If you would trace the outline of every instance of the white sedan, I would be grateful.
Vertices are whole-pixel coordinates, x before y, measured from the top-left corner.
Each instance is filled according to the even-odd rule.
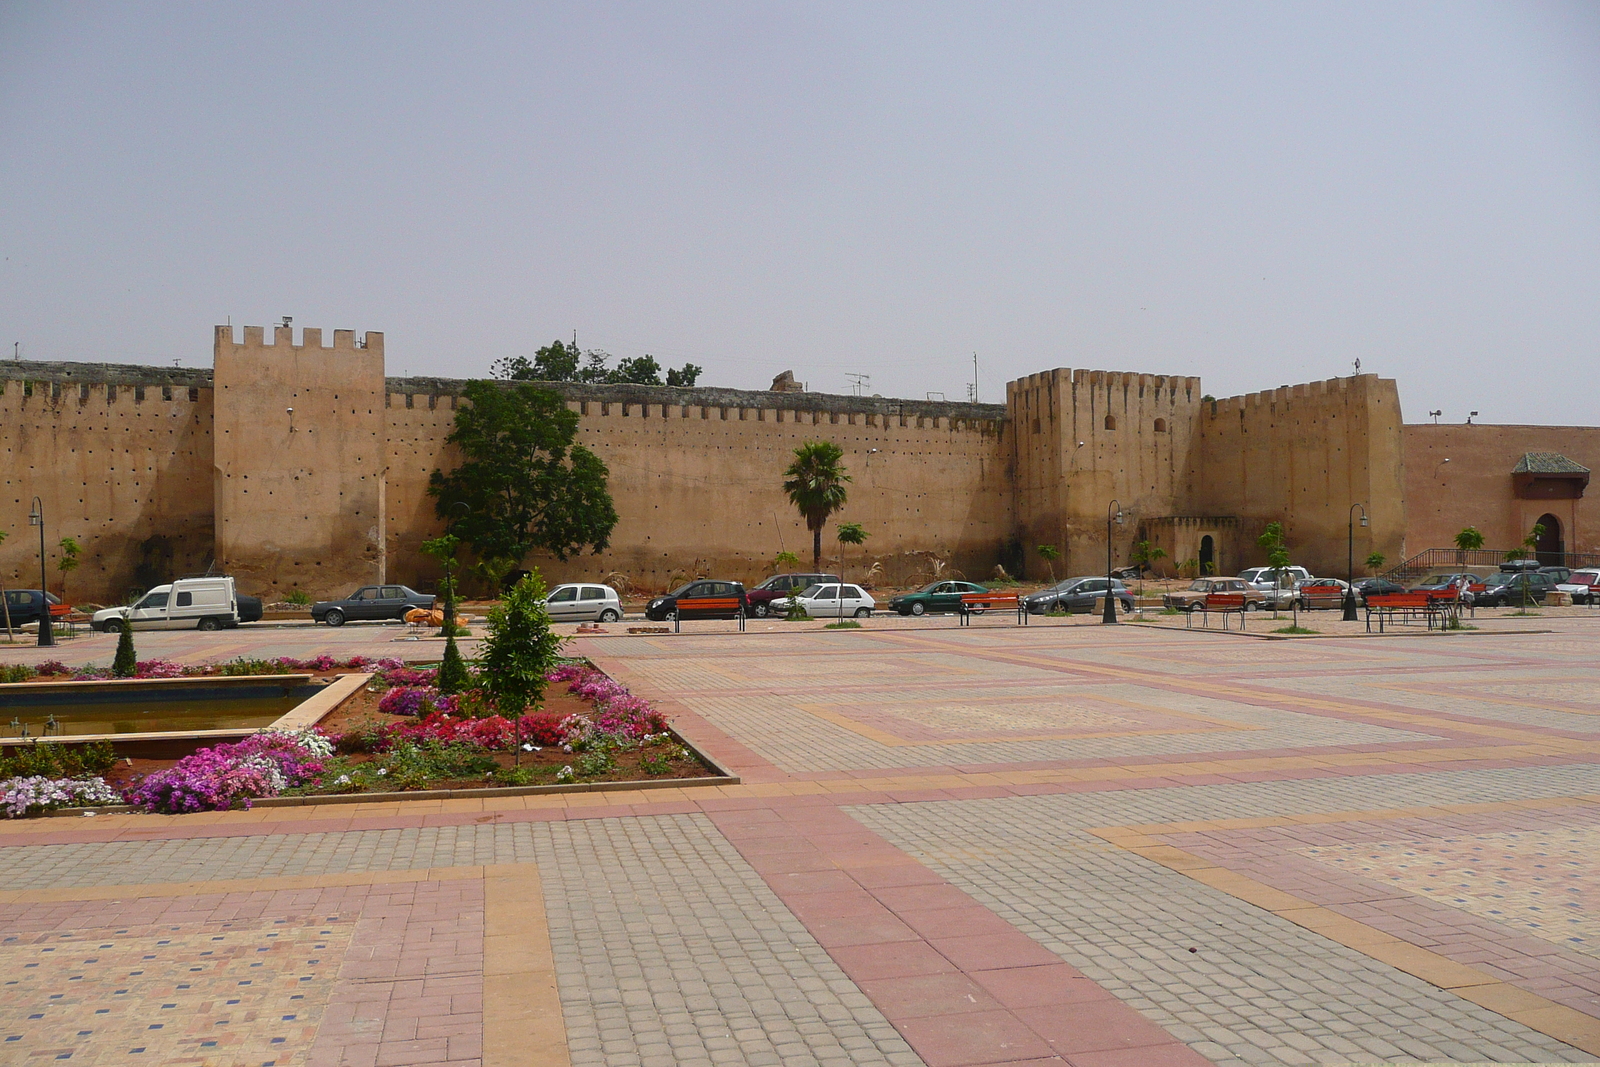
[[[858,586],[849,584],[814,584],[794,596],[773,600],[773,608],[778,612],[785,612],[796,602],[813,618],[868,617],[877,607],[875,600]]]
[[[557,622],[587,621],[614,622],[622,618],[622,605],[617,591],[608,586],[585,583],[570,583],[557,586],[545,598],[545,607],[551,620]]]

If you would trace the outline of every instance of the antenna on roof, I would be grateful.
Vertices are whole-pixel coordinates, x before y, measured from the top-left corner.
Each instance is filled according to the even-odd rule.
[[[860,396],[864,388],[870,388],[871,376],[866,374],[847,373],[845,377],[850,380],[853,395]]]
[[[1433,419],[1436,426],[1439,418],[1442,414],[1442,409],[1438,410],[1433,410],[1428,413]]]

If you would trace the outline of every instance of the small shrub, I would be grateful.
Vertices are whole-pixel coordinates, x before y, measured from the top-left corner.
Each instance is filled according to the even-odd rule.
[[[33,678],[36,672],[35,668],[26,664],[12,664],[10,665],[0,665],[0,683],[21,683],[29,681]]]
[[[34,669],[39,676],[63,676],[72,674],[72,670],[59,660],[47,660],[37,665]]]
[[[567,731],[562,717],[554,713],[546,712],[539,712],[523,716],[521,720],[521,733],[523,742],[543,747],[550,746],[557,746],[567,743]]]
[[[829,623],[824,627],[827,629],[862,629],[861,624],[853,619]]]
[[[1281,634],[1302,635],[1320,633],[1320,631],[1303,627],[1298,625],[1292,625],[1279,628],[1271,632]]]
[[[791,598],[784,616],[784,621],[797,622],[808,621],[810,617],[804,607],[797,599]]]
[[[597,746],[579,756],[574,765],[578,776],[584,778],[600,777],[615,770],[615,762],[609,746]]]
[[[665,754],[655,753],[642,757],[640,767],[645,773],[655,775],[670,773],[672,768],[669,760]]]
[[[295,588],[284,594],[282,598],[283,602],[299,606],[308,606],[312,602],[310,596],[303,589]]]
[[[125,620],[119,627],[119,640],[111,671],[112,675],[117,678],[131,678],[136,674],[137,662],[133,639],[131,624]]]
[[[507,786],[525,786],[533,784],[535,777],[534,772],[531,768],[521,767],[503,768],[496,771],[495,776],[498,783]]]

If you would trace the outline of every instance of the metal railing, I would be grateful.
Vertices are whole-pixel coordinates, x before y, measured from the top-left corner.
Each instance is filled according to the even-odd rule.
[[[1384,578],[1404,585],[1432,571],[1453,572],[1457,571],[1490,572],[1498,570],[1500,563],[1506,562],[1510,549],[1477,549],[1435,548],[1417,554],[1386,572]],[[1542,563],[1563,565],[1573,569],[1600,567],[1600,553],[1590,552],[1533,553]]]

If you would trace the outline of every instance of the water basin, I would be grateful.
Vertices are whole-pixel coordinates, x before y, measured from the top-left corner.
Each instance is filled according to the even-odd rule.
[[[310,674],[273,676],[96,682],[34,683],[0,686],[0,739],[102,735],[128,735],[225,730],[247,731],[269,726],[325,687],[312,682]]]

